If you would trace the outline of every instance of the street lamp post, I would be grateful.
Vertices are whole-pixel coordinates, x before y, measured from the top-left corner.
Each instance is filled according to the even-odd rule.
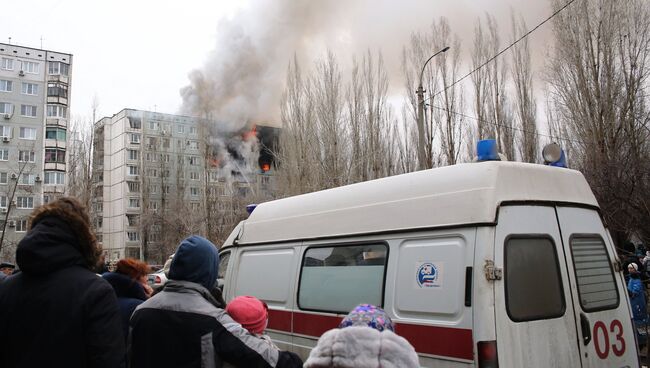
[[[418,105],[417,125],[418,131],[418,162],[419,170],[427,169],[426,168],[425,135],[424,134],[424,90],[422,84],[422,80],[424,71],[427,64],[436,56],[441,53],[448,51],[450,47],[448,46],[442,49],[434,54],[428,59],[427,59],[422,68],[419,78],[419,86],[416,92],[417,93]]]

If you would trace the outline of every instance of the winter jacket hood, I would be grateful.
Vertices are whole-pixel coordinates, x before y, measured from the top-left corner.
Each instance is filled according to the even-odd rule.
[[[20,269],[27,274],[41,275],[45,275],[57,270],[77,265],[85,267],[85,262],[79,250],[79,245],[77,239],[69,225],[61,219],[49,216],[44,218],[33,227],[20,242],[17,247],[16,256],[17,263]]]
[[[329,330],[320,337],[316,346],[311,352],[303,368],[419,368],[418,356],[414,349],[407,340],[388,330],[380,332],[372,328],[356,326],[346,328]]]
[[[209,291],[213,288],[217,279],[219,258],[216,246],[208,240],[199,236],[190,236],[182,241],[174,255],[170,268],[169,274],[169,278],[173,280],[186,281],[197,283],[201,285]]]
[[[143,300],[147,299],[146,295],[142,286],[139,282],[133,279],[128,276],[115,272],[106,272],[102,276],[113,288],[118,298],[131,298]]]

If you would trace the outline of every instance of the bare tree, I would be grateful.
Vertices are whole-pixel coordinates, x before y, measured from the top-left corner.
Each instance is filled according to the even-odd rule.
[[[536,120],[536,104],[534,95],[533,76],[531,62],[531,54],[528,39],[524,38],[519,44],[513,47],[511,71],[515,91],[516,119],[520,134],[517,140],[522,161],[532,163],[537,162],[538,150],[538,138]],[[522,16],[517,19],[513,13],[511,16],[513,41],[517,39],[528,31]]]
[[[554,49],[548,64],[546,74],[550,90],[549,99],[556,125],[566,132],[571,140],[572,164],[583,172],[590,183],[616,240],[622,241],[635,233],[647,241],[650,237],[650,213],[648,203],[650,149],[648,123],[650,116],[648,109],[648,84],[650,53],[650,7],[646,1],[632,0],[622,2],[603,0],[584,0],[576,3],[554,18]],[[552,0],[555,9],[561,6],[560,1]]]

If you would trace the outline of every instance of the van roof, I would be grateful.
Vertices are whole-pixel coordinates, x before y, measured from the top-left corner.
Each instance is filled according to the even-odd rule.
[[[570,203],[598,207],[597,202],[583,175],[579,171],[535,164],[490,161],[478,163],[459,164],[384,178],[277,200],[260,204],[244,223],[238,244],[245,244],[311,238],[329,237],[423,228],[495,222],[498,207],[505,201],[544,201]]]

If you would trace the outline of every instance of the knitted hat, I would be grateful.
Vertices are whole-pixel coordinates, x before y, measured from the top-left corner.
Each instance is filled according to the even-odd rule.
[[[343,328],[351,326],[367,326],[382,332],[384,329],[394,331],[393,325],[391,319],[383,309],[369,304],[360,304],[351,311],[342,321],[339,325],[339,328]]]
[[[638,268],[637,264],[633,263],[630,263],[628,266],[628,271],[632,272],[631,268],[632,270],[633,268],[633,272],[638,272]]]
[[[255,297],[249,296],[239,296],[232,300],[226,307],[226,312],[237,322],[253,334],[262,334],[267,326],[268,316],[268,308],[266,304]]]

